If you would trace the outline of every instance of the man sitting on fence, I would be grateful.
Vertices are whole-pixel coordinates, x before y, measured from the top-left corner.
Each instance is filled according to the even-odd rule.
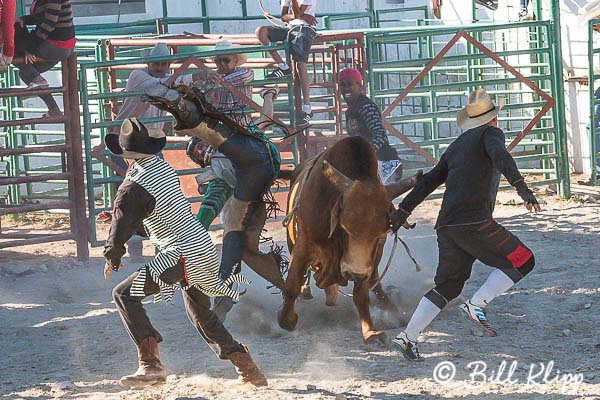
[[[303,102],[301,111],[297,118],[299,125],[307,125],[313,117],[310,100],[310,86],[307,65],[310,49],[313,41],[317,34],[316,29],[317,22],[315,17],[317,0],[281,0],[281,19],[286,25],[285,27],[273,26],[261,26],[256,29],[256,36],[263,45],[267,45],[271,42],[282,42],[288,44],[292,58],[295,62],[301,88]],[[269,51],[270,55],[277,64],[277,68],[266,76],[266,78],[277,78],[292,75],[291,68],[283,60],[277,51]],[[267,15],[270,20],[273,18]]]
[[[73,20],[72,7],[69,0],[37,0],[30,5],[30,14],[16,19],[15,46],[15,51],[18,61],[14,63],[19,69],[19,76],[29,89],[39,89],[49,87],[49,82],[40,74],[48,71],[61,61],[66,60],[74,51],[76,41]],[[63,115],[52,94],[47,93],[39,96],[49,109],[45,116],[55,117]],[[26,26],[35,24],[35,30],[30,32]]]
[[[168,74],[170,66],[170,61],[154,61],[148,63],[146,68],[132,71],[129,76],[126,83],[125,92],[141,91],[145,86],[154,81],[162,81],[168,78]],[[116,120],[121,121],[131,117],[140,118],[154,118],[166,116],[165,112],[147,103],[141,101],[140,96],[129,96],[124,98],[123,103],[117,115]],[[149,57],[169,56],[170,54],[168,47],[165,43],[157,43],[147,55]],[[154,122],[144,124],[149,128],[164,130],[164,122]],[[119,131],[117,126],[113,131]]]
[[[203,70],[193,74],[194,85],[204,88],[209,94],[208,99],[216,109],[234,116],[243,125],[248,125],[252,123],[249,114],[243,111],[247,106],[244,100],[226,88],[220,83],[227,82],[248,97],[252,97],[252,87],[248,85],[254,80],[254,72],[250,69],[242,67],[247,60],[247,54],[222,54],[215,57],[216,71],[207,71]],[[208,182],[200,182],[198,191],[205,195],[198,212],[197,217],[203,225],[207,229],[218,214],[224,209],[233,192],[233,187],[223,179],[219,177]],[[226,50],[240,47],[226,40],[216,43],[215,50]],[[217,159],[226,157],[219,152],[213,156]],[[221,213],[222,218],[225,213]]]

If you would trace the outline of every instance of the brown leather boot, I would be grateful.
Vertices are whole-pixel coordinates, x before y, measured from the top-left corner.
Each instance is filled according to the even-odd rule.
[[[267,386],[268,383],[266,378],[252,359],[246,346],[244,346],[244,352],[236,352],[229,355],[229,359],[235,367],[240,379],[243,383],[249,383],[255,386]]]
[[[160,360],[159,355],[157,339],[151,336],[142,340],[138,347],[139,368],[134,374],[125,376],[120,379],[119,384],[130,387],[141,387],[151,385],[156,385],[165,383],[166,379],[166,371]]]

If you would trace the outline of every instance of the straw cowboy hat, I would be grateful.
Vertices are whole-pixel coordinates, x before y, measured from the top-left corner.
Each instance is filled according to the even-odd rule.
[[[105,141],[106,146],[112,154],[123,158],[136,159],[145,158],[157,154],[163,149],[166,144],[166,135],[162,130],[152,128],[148,129],[136,118],[128,118],[123,121],[120,130],[120,134],[106,134]]]
[[[216,43],[214,50],[224,50],[237,49],[241,47],[239,44],[234,44],[227,40],[220,40],[220,41]],[[241,53],[237,53],[235,54],[231,54],[237,56],[237,61],[236,66],[239,66],[247,62],[248,57],[247,54]]]
[[[485,124],[496,117],[504,106],[504,99],[500,100],[500,105],[496,106],[492,101],[490,97],[482,87],[469,95],[468,102],[465,108],[459,111],[456,118],[458,127],[462,129],[471,129]]]

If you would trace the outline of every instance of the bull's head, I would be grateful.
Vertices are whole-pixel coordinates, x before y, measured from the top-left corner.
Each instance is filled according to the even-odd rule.
[[[330,219],[330,230],[329,237],[332,237],[338,226],[344,231],[347,237],[347,246],[344,250],[340,262],[341,274],[347,279],[359,281],[369,278],[379,260],[376,255],[382,250],[389,227],[389,215],[392,205],[392,200],[413,187],[419,178],[420,174],[386,187],[378,180],[353,180],[349,178],[326,161],[323,161],[323,173],[326,177],[340,193],[333,207]]]

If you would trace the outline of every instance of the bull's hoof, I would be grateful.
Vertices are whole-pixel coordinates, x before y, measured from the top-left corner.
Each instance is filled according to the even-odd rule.
[[[301,289],[300,296],[303,300],[312,300],[313,298],[310,285],[302,285]]]
[[[363,334],[363,339],[365,344],[372,345],[380,345],[389,346],[389,340],[385,332],[376,330],[372,330]]]
[[[282,310],[278,311],[278,322],[280,327],[285,330],[290,331],[294,331],[296,327],[298,320],[298,314],[295,312],[284,314]]]
[[[326,298],[326,302],[325,302],[327,306],[335,306],[337,303],[338,290],[338,286],[339,285],[335,284],[323,289],[325,290]]]

